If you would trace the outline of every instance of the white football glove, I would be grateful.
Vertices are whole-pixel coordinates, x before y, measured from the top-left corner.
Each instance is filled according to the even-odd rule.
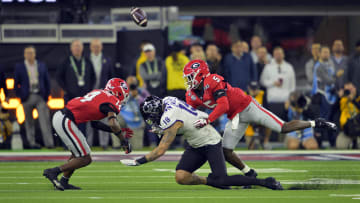
[[[164,130],[163,130],[159,127],[155,125],[152,125],[150,131],[151,132],[156,134],[160,134],[160,135],[164,133]]]
[[[136,160],[130,159],[124,159],[120,160],[121,163],[128,166],[139,166],[140,165]]]
[[[202,128],[206,126],[208,123],[209,125],[209,120],[206,118],[201,118],[203,119],[199,119],[194,122],[193,125],[195,128]]]

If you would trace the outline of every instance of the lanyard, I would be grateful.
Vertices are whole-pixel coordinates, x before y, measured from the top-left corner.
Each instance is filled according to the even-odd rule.
[[[73,69],[78,80],[83,80],[85,71],[85,63],[84,58],[82,58],[81,63],[81,74],[79,74],[77,66],[74,60],[73,56],[70,56],[70,59],[71,65]]]
[[[151,70],[151,66],[149,62],[150,61],[146,61],[146,65],[148,72],[149,75],[152,75],[153,73],[152,68]],[[158,72],[158,66],[157,59],[155,59],[154,62],[154,74],[157,74]]]

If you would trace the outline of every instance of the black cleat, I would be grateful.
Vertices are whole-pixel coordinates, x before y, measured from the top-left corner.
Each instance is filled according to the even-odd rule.
[[[315,118],[315,128],[319,128],[328,129],[333,131],[337,131],[337,127],[336,124],[333,123],[325,120],[326,119],[321,118],[317,118],[316,120]]]
[[[60,180],[60,184],[62,185],[65,190],[81,190],[81,188],[68,183],[69,180],[64,178],[61,178]]]
[[[49,169],[45,169],[43,173],[43,177],[44,176],[54,185],[55,189],[62,191],[64,190],[64,188],[58,180],[57,176],[61,173],[57,171],[56,168],[51,168]]]
[[[81,188],[73,185],[71,184],[67,184],[63,185],[63,188],[66,190],[81,190]]]
[[[264,186],[270,189],[275,190],[283,190],[283,188],[279,181],[276,181],[275,178],[271,177],[269,177],[265,179],[265,184]]]
[[[258,174],[256,172],[254,169],[250,169],[250,171],[248,173],[244,174],[245,176],[249,177],[256,178]],[[247,185],[249,186],[243,186],[243,189],[251,189],[252,188],[251,185]]]

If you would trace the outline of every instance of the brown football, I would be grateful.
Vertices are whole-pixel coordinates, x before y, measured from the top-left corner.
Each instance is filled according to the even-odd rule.
[[[130,12],[130,14],[132,18],[136,24],[142,27],[146,27],[147,25],[147,15],[145,11],[137,7],[133,7]]]

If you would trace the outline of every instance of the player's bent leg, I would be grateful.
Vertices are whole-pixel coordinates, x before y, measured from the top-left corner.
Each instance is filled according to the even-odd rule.
[[[309,138],[303,141],[303,143],[302,143],[304,148],[308,150],[314,150],[318,149],[318,144],[316,140],[314,140],[316,139],[312,137],[310,138]]]
[[[207,180],[207,185],[210,185],[215,187],[224,186],[247,186],[256,185],[265,187],[274,190],[283,190],[282,186],[281,186],[280,182],[276,181],[274,177],[269,177],[265,179],[261,179],[250,177],[239,175],[234,175],[230,176],[226,176],[217,178],[208,177]]]
[[[284,123],[281,129],[281,133],[288,133],[293,131],[305,129],[311,127],[311,123],[308,121],[296,120],[292,120],[294,121],[286,122]]]
[[[175,178],[177,183],[183,185],[197,185],[206,184],[206,178],[201,176],[196,175],[195,173],[191,173],[187,171],[183,170],[176,170]]]

